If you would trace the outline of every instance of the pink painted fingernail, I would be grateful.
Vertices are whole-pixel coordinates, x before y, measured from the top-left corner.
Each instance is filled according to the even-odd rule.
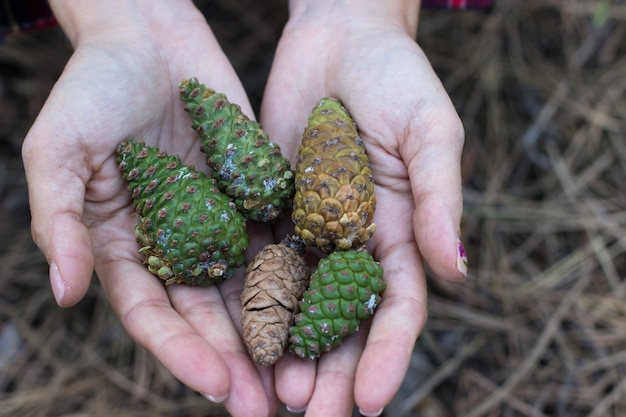
[[[461,240],[457,236],[457,267],[458,271],[462,273],[465,278],[467,278],[468,268],[468,260],[466,251],[464,246]]]
[[[62,279],[58,268],[55,262],[51,262],[49,272],[51,286],[54,297],[58,305],[61,305],[64,297],[65,290],[65,286]]]

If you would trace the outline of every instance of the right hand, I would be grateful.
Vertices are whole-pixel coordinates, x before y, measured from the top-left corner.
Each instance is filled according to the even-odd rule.
[[[318,360],[305,363],[289,356],[276,364],[276,391],[279,398],[294,409],[307,409],[307,416],[351,416],[355,402],[363,415],[379,415],[396,394],[407,372],[415,343],[426,321],[427,313],[425,261],[440,278],[455,282],[463,281],[466,271],[465,257],[458,240],[462,210],[461,157],[464,137],[462,124],[446,92],[424,53],[416,42],[419,1],[390,1],[366,0],[338,2],[331,0],[291,0],[290,18],[279,42],[263,100],[262,123],[271,136],[294,160],[308,116],[321,97],[336,97],[342,100],[357,124],[368,155],[376,185],[377,209],[374,219],[378,229],[368,244],[368,248],[384,269],[387,286],[373,319],[356,334],[346,339],[340,349],[325,354]]]

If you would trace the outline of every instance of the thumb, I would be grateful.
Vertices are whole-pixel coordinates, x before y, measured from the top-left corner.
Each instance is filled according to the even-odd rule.
[[[463,205],[460,166],[464,135],[462,124],[454,112],[438,112],[438,114],[447,114],[450,123],[439,123],[436,118],[433,123],[422,123],[423,128],[415,135],[421,140],[412,141],[413,144],[422,142],[409,160],[408,170],[415,201],[415,210],[413,219],[416,240],[420,251],[435,273],[442,278],[459,282],[467,276],[467,258],[460,237],[460,223]]]
[[[46,127],[45,116],[40,116],[25,139],[22,152],[28,188],[32,220],[31,228],[34,241],[45,255],[50,267],[50,280],[54,296],[58,304],[63,307],[70,307],[82,299],[89,286],[94,264],[89,232],[82,221],[86,179],[89,178],[87,158],[80,146],[73,147],[67,144],[73,143],[58,132],[54,135],[48,133],[56,131]]]

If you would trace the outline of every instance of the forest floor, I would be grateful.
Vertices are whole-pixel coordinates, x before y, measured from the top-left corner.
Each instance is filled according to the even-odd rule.
[[[416,345],[410,368],[399,393],[385,411],[385,417],[460,417],[626,416],[626,5],[623,1],[595,0],[498,0],[492,12],[422,11],[418,39],[450,95],[465,126],[466,142],[463,156],[464,200],[462,235],[469,257],[469,278],[463,285],[447,284],[429,275],[429,320]],[[59,29],[7,36],[0,47],[0,417],[42,416],[227,416],[224,410],[185,388],[146,351],[134,343],[120,325],[96,279],[82,302],[70,309],[58,308],[49,287],[46,261],[31,239],[27,189],[20,152],[21,143],[72,51]],[[286,1],[200,1],[211,24],[258,109],[274,49],[286,17]],[[292,415],[281,409],[279,417]]]

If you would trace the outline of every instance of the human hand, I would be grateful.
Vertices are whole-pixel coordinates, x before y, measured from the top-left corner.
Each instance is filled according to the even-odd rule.
[[[272,139],[294,160],[308,115],[321,97],[332,96],[341,99],[354,118],[364,140],[375,180],[378,205],[374,220],[378,229],[368,245],[384,269],[387,288],[369,329],[364,329],[346,340],[341,348],[324,355],[316,362],[304,362],[288,356],[276,364],[276,389],[278,397],[292,409],[307,409],[307,416],[350,416],[354,401],[364,415],[377,415],[395,394],[405,375],[416,339],[426,320],[426,288],[423,261],[427,261],[435,273],[444,279],[459,282],[466,276],[466,261],[458,239],[462,206],[460,161],[464,132],[455,109],[424,54],[415,42],[419,2],[347,2],[337,5],[332,2],[309,2],[300,0],[291,2],[290,18],[279,44],[264,97],[261,121]]]
[[[178,84],[182,79],[197,76],[241,105],[248,115],[253,115],[244,90],[201,15],[190,1],[144,1],[74,2],[59,0],[51,2],[58,19],[75,47],[75,52],[26,138],[23,149],[23,157],[29,186],[33,237],[49,261],[51,283],[58,305],[71,307],[85,295],[94,268],[116,312],[130,335],[149,350],[183,383],[214,401],[222,401],[234,416],[269,416],[277,408],[271,371],[257,369],[249,358],[238,334],[242,272],[221,285],[205,289],[174,286],[166,287],[142,265],[133,233],[135,220],[129,194],[115,160],[115,151],[120,141],[137,138],[176,155],[199,168],[206,166],[189,117],[178,98]],[[251,250],[262,244],[251,229]]]

